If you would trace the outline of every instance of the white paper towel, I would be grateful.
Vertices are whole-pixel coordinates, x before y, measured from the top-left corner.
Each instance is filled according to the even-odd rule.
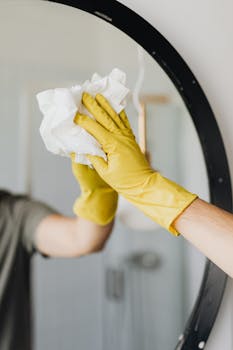
[[[90,114],[81,103],[83,91],[87,92],[94,97],[97,93],[101,93],[110,103],[114,110],[118,113],[124,109],[126,105],[126,100],[129,90],[125,85],[126,81],[126,74],[115,67],[108,76],[102,77],[95,73],[90,80],[85,81],[82,85],[77,85],[70,88],[57,88],[44,91],[37,94],[37,100],[41,111],[44,117],[40,127],[40,133],[47,149],[51,152],[63,156],[70,157],[70,153],[74,152],[76,156],[75,161],[79,163],[91,165],[85,154],[88,154],[100,156],[106,159],[106,156],[98,142],[82,128],[75,124],[73,120],[77,112],[91,116]]]

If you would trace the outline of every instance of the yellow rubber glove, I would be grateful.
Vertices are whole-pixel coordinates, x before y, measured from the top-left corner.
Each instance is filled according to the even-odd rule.
[[[86,165],[78,164],[74,162],[74,154],[71,155],[72,161],[72,170],[75,177],[78,182],[79,182],[81,190],[81,196],[75,201],[73,209],[75,214],[80,217],[82,217],[95,223],[101,225],[105,225],[112,221],[114,217],[117,208],[118,194],[99,176],[97,172]]]
[[[107,155],[108,162],[99,157],[93,156],[88,156],[94,167],[100,175],[108,184],[129,201],[136,206],[152,219],[175,235],[180,234],[171,226],[175,219],[195,200],[197,196],[189,192],[173,182],[165,178],[153,170],[144,156],[135,140],[135,137],[131,129],[126,115],[124,111],[118,115],[102,95],[97,94],[94,100],[89,94],[84,93],[82,102],[89,112],[97,119],[93,120],[87,116],[77,114],[75,118],[77,124],[84,128],[98,140]]]

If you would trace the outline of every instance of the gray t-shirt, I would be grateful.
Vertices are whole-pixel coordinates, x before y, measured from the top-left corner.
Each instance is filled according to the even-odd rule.
[[[56,212],[44,204],[32,200],[24,196],[16,196],[4,191],[0,191],[0,350],[27,350],[31,349],[31,325],[30,302],[30,258],[35,250],[34,240],[34,236],[37,226],[43,218]]]

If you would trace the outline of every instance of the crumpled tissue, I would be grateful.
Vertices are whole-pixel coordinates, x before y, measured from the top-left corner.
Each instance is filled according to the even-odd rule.
[[[73,120],[77,112],[84,114],[92,117],[82,104],[82,95],[84,91],[90,93],[94,98],[97,93],[101,93],[110,103],[114,110],[118,113],[122,111],[126,105],[126,98],[129,93],[129,89],[125,86],[126,80],[126,74],[115,67],[109,75],[102,77],[96,73],[92,76],[91,80],[87,80],[81,85],[77,85],[70,88],[56,88],[40,92],[36,95],[40,110],[44,116],[40,128],[40,133],[47,149],[51,152],[63,156],[70,157],[70,153],[75,153],[75,162],[92,166],[86,156],[87,154],[100,156],[106,159],[106,155],[99,144],[94,137],[73,122]]]

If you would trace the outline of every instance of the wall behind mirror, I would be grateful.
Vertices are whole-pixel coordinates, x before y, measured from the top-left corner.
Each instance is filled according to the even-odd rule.
[[[198,292],[203,271],[204,257],[180,238],[174,238],[161,228],[150,230],[135,230],[122,223],[118,216],[113,234],[104,252],[80,259],[45,259],[37,255],[33,261],[33,292],[35,343],[35,350],[48,349],[121,349],[173,349],[188,317]],[[88,78],[95,72],[105,75],[116,66],[127,73],[127,85],[134,91],[140,67],[137,44],[123,33],[104,21],[82,11],[65,6],[38,1],[15,1],[0,4],[0,39],[1,43],[0,62],[0,96],[1,129],[0,146],[2,169],[0,176],[0,186],[18,192],[28,192],[32,196],[45,202],[67,215],[72,215],[72,205],[80,191],[71,173],[69,160],[47,153],[38,131],[42,118],[34,95],[44,89],[74,85]],[[147,116],[148,144],[152,166],[208,201],[208,183],[204,161],[198,137],[189,114],[173,84],[155,61],[144,51],[142,56],[144,75],[140,95],[166,96],[166,103],[148,103],[146,107]],[[138,137],[138,112],[130,99],[127,109],[128,116]]]

